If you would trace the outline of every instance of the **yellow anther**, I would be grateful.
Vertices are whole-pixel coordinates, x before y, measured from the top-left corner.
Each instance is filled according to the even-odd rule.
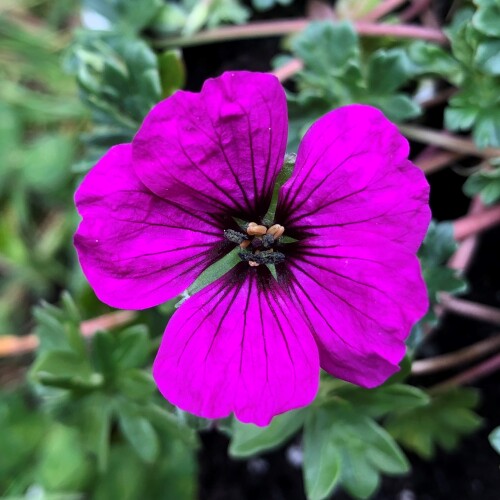
[[[267,230],[267,234],[273,235],[274,239],[278,239],[284,234],[285,230],[285,229],[282,225],[278,224],[274,224]]]
[[[247,230],[247,234],[251,236],[261,236],[267,233],[267,229],[265,226],[256,224],[257,223],[251,222],[248,225]]]
[[[245,240],[238,246],[243,249],[247,248],[251,244],[251,240]]]

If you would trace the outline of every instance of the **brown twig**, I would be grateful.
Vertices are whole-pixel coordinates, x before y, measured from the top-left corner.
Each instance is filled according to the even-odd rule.
[[[500,148],[488,148],[478,149],[472,140],[452,135],[448,133],[413,125],[400,125],[401,132],[407,137],[418,142],[434,145],[451,151],[481,157],[487,157],[487,158],[500,156]]]
[[[496,355],[459,374],[444,381],[430,388],[430,392],[436,392],[458,386],[471,383],[495,372],[500,369],[500,354],[496,354]]]
[[[158,48],[187,47],[236,40],[262,38],[289,35],[303,31],[309,23],[308,18],[299,19],[257,22],[235,26],[229,26],[203,31],[190,36],[166,37],[161,37],[151,42]],[[405,25],[381,24],[365,22],[355,22],[354,27],[360,36],[385,36],[399,38],[419,39],[444,44],[448,43],[448,39],[442,31],[414,25]]]
[[[465,216],[456,220],[453,223],[454,235],[455,241],[461,241],[473,235],[477,234],[498,224],[500,224],[500,204],[492,207],[488,208],[483,211]]]
[[[494,352],[500,348],[500,335],[497,334],[484,340],[467,347],[448,354],[441,355],[431,358],[414,361],[412,365],[412,375],[424,375],[446,370],[468,363],[489,353]]]
[[[136,311],[118,311],[81,322],[81,334],[87,337],[93,336],[97,331],[112,329],[129,323],[137,317]],[[39,340],[36,334],[29,334],[24,336],[8,335],[0,336],[0,358],[5,357],[19,356],[36,350],[39,344]]]
[[[500,325],[500,309],[493,307],[458,298],[446,293],[439,293],[439,303],[447,312],[451,312],[490,323]]]
[[[373,22],[378,20],[390,13],[406,2],[406,0],[385,0],[379,4],[372,10],[366,14],[361,17],[360,20],[368,22]]]

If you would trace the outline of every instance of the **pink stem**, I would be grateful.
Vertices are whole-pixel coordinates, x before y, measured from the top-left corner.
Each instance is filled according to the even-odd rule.
[[[453,254],[448,263],[448,267],[461,271],[466,270],[474,252],[477,244],[477,235],[472,235],[462,240],[455,253]],[[475,196],[472,200],[469,209],[469,215],[476,214],[482,212],[486,209],[479,196]]]
[[[191,36],[160,38],[153,42],[157,46],[162,48],[173,47],[186,47],[242,39],[247,39],[287,35],[297,33],[305,29],[310,21],[305,18],[299,19],[256,22],[238,26],[229,26],[203,31]],[[366,22],[358,22],[353,25],[361,36],[388,36],[398,38],[420,39],[444,44],[449,41],[442,31],[413,25],[406,25],[378,24]]]
[[[91,319],[82,322],[80,326],[82,335],[88,337],[92,336],[98,331],[103,330],[107,330],[128,324],[136,318],[137,314],[135,311],[121,311],[104,315]],[[4,335],[0,336],[0,358],[22,355],[34,351],[38,347],[39,341],[38,337],[34,333],[22,336],[12,335]]]
[[[498,354],[467,370],[436,385],[431,388],[431,392],[438,392],[444,389],[447,389],[458,386],[471,383],[479,379],[494,373],[500,369],[500,354]]]
[[[500,348],[500,335],[495,335],[484,340],[467,347],[448,354],[426,359],[414,361],[412,364],[412,375],[421,375],[433,373],[450,369],[460,365],[468,363],[489,353],[494,352]]]
[[[420,14],[424,10],[429,6],[431,0],[413,0],[411,5],[404,11],[399,15],[399,19],[404,22],[408,22]]]
[[[415,141],[441,147],[441,148],[460,153],[481,157],[495,157],[500,156],[500,148],[488,148],[478,149],[472,140],[453,135],[447,132],[435,130],[413,125],[400,125],[400,130],[406,137]]]
[[[439,304],[448,312],[452,312],[460,315],[495,324],[500,326],[500,309],[494,307],[481,304],[467,300],[458,298],[446,293],[441,293],[439,296]]]
[[[496,205],[481,212],[469,215],[468,215],[453,222],[454,234],[455,241],[461,241],[469,237],[492,227],[500,223],[500,205]]]
[[[298,59],[292,59],[287,63],[272,72],[281,82],[285,81],[293,76],[298,72],[303,69],[303,62]]]
[[[462,153],[457,153],[446,151],[439,150],[432,154],[423,156],[419,156],[413,160],[414,162],[424,173],[429,174],[433,173],[449,165],[455,161],[463,157]]]

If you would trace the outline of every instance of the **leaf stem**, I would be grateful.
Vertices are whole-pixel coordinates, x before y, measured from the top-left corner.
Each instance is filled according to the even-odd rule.
[[[307,17],[298,19],[256,22],[244,25],[228,26],[204,31],[190,36],[160,37],[152,41],[154,46],[161,49],[177,47],[189,47],[228,41],[271,37],[288,35],[300,32],[306,28],[310,21]],[[446,45],[448,39],[442,31],[414,25],[374,23],[360,21],[353,23],[358,34],[362,36],[388,36],[398,38],[406,38],[426,40]]]
[[[500,334],[496,335],[454,352],[438,356],[431,358],[414,361],[412,365],[412,375],[425,375],[450,369],[460,365],[468,363],[489,353],[494,352],[500,348]]]
[[[129,323],[137,317],[137,312],[125,310],[107,314],[84,321],[80,325],[80,330],[83,336],[90,337],[94,335],[97,331],[112,329]],[[39,340],[36,334],[32,333],[24,336],[10,335],[4,335],[0,336],[0,358],[5,357],[11,357],[26,354],[35,350],[39,344]]]

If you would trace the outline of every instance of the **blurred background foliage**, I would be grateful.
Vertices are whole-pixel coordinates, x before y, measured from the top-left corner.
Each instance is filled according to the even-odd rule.
[[[172,48],[168,38],[185,40],[203,31],[227,24],[242,24],[277,9],[290,7],[292,0],[137,1],[133,0],[3,0],[0,9],[0,347],[0,495],[4,498],[188,499],[197,497],[197,453],[200,431],[216,428],[231,437],[229,452],[234,459],[254,456],[275,448],[302,431],[304,485],[309,499],[323,499],[339,486],[355,498],[368,498],[378,487],[382,475],[407,474],[410,465],[404,449],[431,459],[438,448],[453,449],[463,437],[480,427],[481,419],[475,412],[479,395],[472,389],[424,390],[408,383],[412,357],[418,354],[427,332],[437,325],[440,292],[455,294],[466,290],[465,277],[445,265],[457,247],[451,223],[433,223],[419,254],[431,301],[429,312],[415,328],[409,340],[410,353],[398,375],[371,392],[325,376],[318,397],[310,407],[276,417],[268,428],[259,428],[234,421],[207,422],[174,409],[158,395],[149,371],[166,320],[174,311],[175,300],[155,310],[120,316],[98,302],[83,278],[72,247],[72,235],[79,221],[72,202],[74,190],[83,175],[111,145],[129,141],[154,103],[184,87],[189,79],[183,59],[182,43]],[[289,152],[294,152],[307,127],[322,114],[345,103],[362,102],[380,107],[394,122],[403,123],[423,117],[422,92],[447,86],[454,92],[444,111],[444,126],[451,131],[470,132],[477,148],[500,147],[500,5],[494,0],[475,0],[456,12],[446,31],[451,42],[450,48],[423,41],[403,41],[392,38],[361,40],[349,19],[362,16],[382,2],[342,0],[337,4],[342,23],[313,22],[301,33],[283,40],[283,54],[274,59],[276,69],[298,57],[304,64],[287,85],[290,119]],[[479,163],[465,184],[465,193],[492,205],[500,199],[500,161],[496,158]],[[8,358],[8,334],[18,335],[30,345],[13,361]],[[498,445],[498,432],[490,439]]]

